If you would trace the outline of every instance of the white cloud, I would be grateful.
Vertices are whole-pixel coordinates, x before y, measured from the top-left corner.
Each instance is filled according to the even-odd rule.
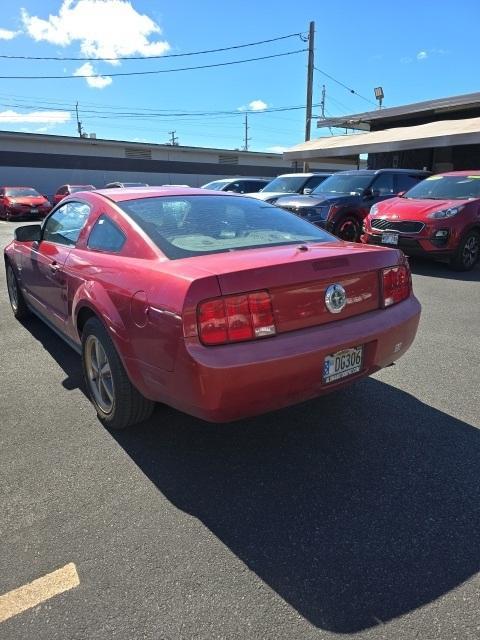
[[[99,58],[112,58],[137,54],[145,56],[152,55],[162,55],[171,48],[167,41],[150,41],[150,36],[162,34],[161,28],[149,17],[136,11],[128,0],[64,0],[57,15],[51,15],[46,19],[31,15],[22,8],[22,18],[24,26],[29,35],[37,41],[45,41],[65,47],[75,41],[79,41],[81,53],[86,57]],[[110,64],[119,64],[116,60]]]
[[[22,32],[18,31],[12,31],[7,29],[1,28],[0,29],[0,40],[10,40],[14,38],[20,34]]]
[[[0,112],[0,123],[10,123],[15,124],[20,123],[51,124],[63,124],[67,122],[71,119],[71,115],[69,112],[61,111],[34,111],[26,113],[21,113],[11,110]]]
[[[416,56],[417,60],[423,60],[427,58],[428,56],[428,55],[427,51],[423,50],[422,50],[418,52]]]
[[[253,100],[247,105],[243,105],[239,107],[238,106],[238,111],[245,111],[249,110],[254,111],[262,111],[268,108],[268,104],[261,100]]]
[[[413,62],[413,58],[407,56],[400,58],[400,62],[403,64],[409,64]]]
[[[85,78],[88,85],[93,88],[103,89],[104,88],[112,83],[112,78],[109,76],[100,76],[94,77]],[[74,71],[73,75],[78,76],[88,76],[95,75],[96,71],[91,63],[87,62]]]
[[[248,105],[251,110],[256,111],[260,111],[264,110],[269,106],[264,101],[260,100],[253,100]]]
[[[286,151],[287,151],[288,147],[279,145],[275,145],[275,146],[268,147],[266,150],[268,152],[282,154]]]

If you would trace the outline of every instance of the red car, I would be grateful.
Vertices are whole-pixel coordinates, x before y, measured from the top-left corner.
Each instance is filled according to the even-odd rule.
[[[472,269],[479,260],[480,252],[480,171],[459,171],[430,176],[401,196],[374,205],[364,222],[364,233],[361,239],[364,243],[398,247],[408,255],[417,255],[448,259],[454,269],[464,271]]]
[[[5,186],[0,188],[0,218],[7,220],[17,220],[29,218],[39,218],[44,217],[49,213],[52,208],[51,203],[42,195],[32,188],[28,187],[11,187]]]
[[[55,205],[69,195],[77,192],[84,191],[89,191],[97,189],[94,185],[70,185],[66,184],[68,185],[63,185],[57,189],[53,199]]]
[[[101,421],[108,426],[119,429],[147,418],[158,400],[207,421],[224,422],[269,411],[333,391],[393,363],[410,347],[417,330],[421,307],[412,292],[409,266],[401,251],[344,242],[288,212],[252,198],[200,189],[153,187],[145,190],[111,189],[71,196],[59,205],[41,225],[20,227],[5,251],[8,292],[15,317],[21,318],[33,310],[82,355],[86,386]]]

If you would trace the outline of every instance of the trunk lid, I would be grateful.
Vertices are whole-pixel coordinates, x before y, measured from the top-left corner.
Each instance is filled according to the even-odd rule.
[[[217,276],[222,296],[266,289],[271,295],[276,327],[278,333],[312,326],[343,319],[379,308],[381,303],[379,270],[383,268],[401,263],[401,253],[397,250],[357,244],[334,242],[318,245],[306,245],[308,250],[301,250],[299,246],[273,247],[204,256],[197,266]],[[325,292],[331,284],[341,284],[345,290],[348,301],[345,307],[339,314],[332,314],[325,306]]]

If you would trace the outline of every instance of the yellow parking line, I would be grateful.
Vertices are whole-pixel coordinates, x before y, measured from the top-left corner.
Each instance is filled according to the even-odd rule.
[[[63,567],[31,582],[27,584],[0,596],[0,623],[45,601],[55,596],[75,587],[80,583],[76,568],[74,563],[69,563]]]

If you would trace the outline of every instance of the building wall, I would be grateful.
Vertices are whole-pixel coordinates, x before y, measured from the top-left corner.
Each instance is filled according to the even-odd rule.
[[[429,149],[423,149],[395,152],[377,153],[368,155],[368,168],[374,169],[387,168],[401,168],[422,169],[426,168],[436,173],[455,170],[476,169],[480,169],[480,145],[465,145],[461,146],[445,147]]]
[[[295,168],[279,154],[162,145],[32,134],[0,131],[0,184],[30,186],[50,197],[63,184],[92,184],[99,188],[112,181],[144,182],[150,185],[183,184],[196,187],[218,178],[243,176],[272,179],[280,174],[300,170]],[[350,168],[343,163],[326,163],[318,162],[310,170],[332,171]]]

